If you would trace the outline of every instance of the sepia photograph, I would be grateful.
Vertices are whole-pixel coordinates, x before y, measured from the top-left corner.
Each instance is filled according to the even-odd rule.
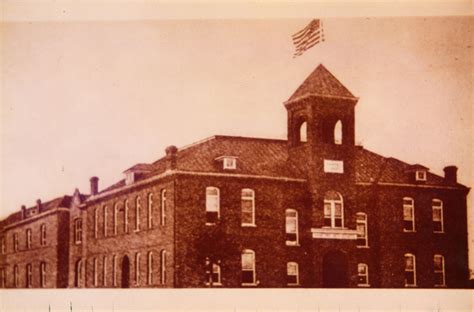
[[[79,2],[14,3],[6,0],[1,28],[1,74],[0,311],[387,311],[471,311],[473,307],[474,269],[473,172],[473,18],[465,2],[408,15],[398,6],[377,7],[381,13],[355,6],[356,11],[346,14],[341,5],[272,3],[219,5],[144,1],[115,3],[105,1]]]

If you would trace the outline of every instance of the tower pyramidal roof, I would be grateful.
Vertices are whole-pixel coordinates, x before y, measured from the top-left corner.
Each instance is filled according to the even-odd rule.
[[[357,99],[342,83],[321,64],[319,64],[316,68],[305,80],[298,88],[288,100],[287,102],[291,102],[310,95],[321,96],[337,97],[342,98]]]

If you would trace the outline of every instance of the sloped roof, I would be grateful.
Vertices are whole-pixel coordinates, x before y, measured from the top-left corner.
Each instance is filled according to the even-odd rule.
[[[60,207],[65,208],[69,208],[71,203],[72,197],[67,195],[64,196],[60,197],[59,197],[49,201],[42,203],[42,212],[43,212],[55,209]],[[13,213],[3,220],[3,226],[16,222],[21,221],[21,212],[20,210],[18,211]],[[28,210],[32,209],[36,207],[36,206],[37,205],[26,208]]]
[[[337,97],[357,99],[342,83],[321,64],[316,67],[316,68],[304,81],[287,101],[290,102],[311,94],[315,95]]]
[[[283,140],[227,136],[215,136],[184,148],[178,149],[177,156],[176,169],[182,171],[210,172],[223,172],[222,166],[214,160],[220,156],[234,156],[238,158],[237,169],[225,172],[236,174],[244,174],[277,177],[305,179],[307,170],[305,163],[297,164],[288,161],[287,141]],[[406,171],[414,166],[393,158],[387,158],[360,147],[357,147],[355,152],[356,182],[372,183],[377,180],[384,183],[413,184],[412,178]],[[151,164],[153,170],[143,176],[144,179],[166,172],[166,159],[164,157]],[[426,185],[453,186],[442,177],[429,172],[428,171]],[[101,191],[102,193],[125,186],[125,181],[121,180]]]

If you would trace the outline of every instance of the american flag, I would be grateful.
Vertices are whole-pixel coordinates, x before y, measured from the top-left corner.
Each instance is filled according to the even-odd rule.
[[[322,26],[322,22],[318,19],[314,19],[303,29],[296,33],[292,36],[293,42],[295,46],[295,51],[293,57],[301,56],[305,51],[309,49],[318,43],[324,40],[324,32]]]

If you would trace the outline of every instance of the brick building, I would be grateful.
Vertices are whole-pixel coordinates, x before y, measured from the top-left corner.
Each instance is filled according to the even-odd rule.
[[[282,140],[224,136],[215,136],[182,148],[168,147],[164,157],[151,164],[138,164],[124,171],[124,179],[100,191],[97,177],[91,178],[91,195],[83,195],[78,192],[15,213],[0,223],[2,250],[0,268],[2,287],[277,287],[360,287],[393,288],[411,287],[430,288],[437,287],[466,288],[469,280],[466,197],[470,189],[456,182],[457,167],[446,166],[444,177],[437,176],[423,166],[381,156],[355,144],[355,106],[358,100],[323,66],[319,65],[284,105],[288,113],[288,139]]]

